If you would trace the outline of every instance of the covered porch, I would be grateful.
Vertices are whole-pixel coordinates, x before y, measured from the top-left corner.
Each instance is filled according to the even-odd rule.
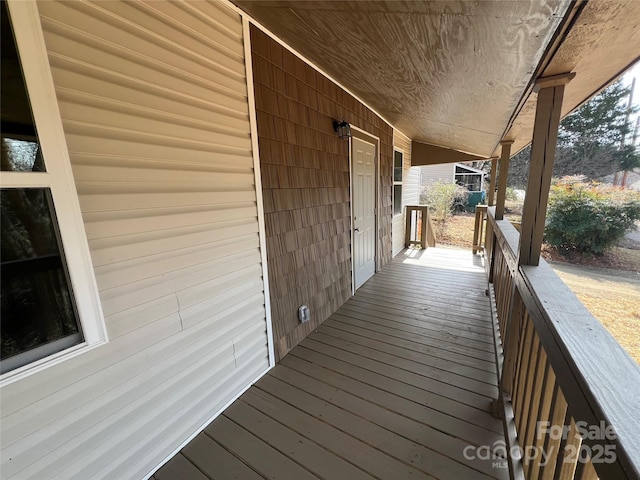
[[[317,478],[381,478],[388,479],[415,478],[510,478],[507,462],[502,460],[505,444],[503,422],[492,414],[492,401],[498,397],[495,338],[483,258],[464,250],[429,248],[425,250],[406,249],[362,287],[347,302],[154,475],[157,480],[188,478],[192,479],[267,478],[294,479]]]

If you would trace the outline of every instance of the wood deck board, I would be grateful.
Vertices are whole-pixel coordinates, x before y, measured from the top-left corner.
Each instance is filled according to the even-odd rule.
[[[463,454],[466,445],[492,447],[503,440],[502,423],[491,415],[491,402],[497,391],[489,300],[484,295],[486,281],[481,263],[469,252],[432,248],[425,251],[405,251],[367,282],[343,307],[291,352],[170,461],[153,475],[159,480],[186,478],[362,479],[441,478],[508,478],[508,469],[495,466],[492,461],[468,458]]]
[[[374,297],[368,298],[362,295],[358,295],[358,298],[351,301],[338,310],[338,312],[347,311],[360,311],[367,310],[367,313],[374,313],[378,316],[384,316],[398,319],[395,321],[418,320],[422,325],[425,330],[443,329],[441,328],[446,327],[455,331],[470,332],[489,337],[491,333],[490,324],[483,324],[484,318],[459,317],[450,312],[452,307],[448,307],[446,313],[421,308],[417,306],[405,307],[404,305],[390,304],[389,301]],[[425,325],[425,320],[429,320],[429,324]],[[442,319],[446,317],[446,321]]]
[[[404,359],[425,364],[443,371],[452,372],[472,379],[476,379],[491,384],[496,384],[495,375],[480,369],[460,363],[450,358],[445,358],[441,355],[437,356],[427,348],[421,348],[414,343],[391,337],[375,336],[375,332],[362,329],[349,329],[349,325],[344,325],[337,321],[330,324],[326,323],[319,327],[317,331],[382,352]]]
[[[282,363],[291,368],[302,369],[311,375],[314,369],[320,367],[338,374],[326,381],[341,387],[344,383],[344,377],[358,381],[373,388],[377,395],[368,397],[369,401],[377,403],[385,400],[386,393],[392,394],[395,401],[400,398],[412,401],[430,409],[498,433],[503,431],[502,423],[499,419],[487,414],[489,410],[470,406],[459,402],[453,401],[435,393],[384,375],[348,363],[318,352],[302,347],[283,359]],[[296,357],[304,361],[304,364],[294,363],[292,359]]]
[[[379,305],[375,302],[368,302],[361,298],[351,301],[336,313],[341,313],[344,311],[354,311],[377,317],[392,319],[398,322],[406,322],[413,323],[414,319],[422,323],[422,328],[438,334],[447,334],[451,339],[466,338],[491,345],[491,331],[487,328],[483,328],[465,323],[455,321],[450,313],[444,314],[435,312],[417,311],[411,312],[401,311],[391,306],[384,306],[390,303],[377,300],[383,305]],[[446,320],[442,320],[446,315],[450,317]],[[427,324],[423,323],[426,321],[430,322]]]
[[[364,329],[385,334],[389,336],[410,340],[420,344],[451,353],[456,353],[460,355],[489,363],[492,370],[495,370],[495,357],[492,352],[472,349],[465,347],[453,342],[444,342],[440,339],[436,339],[428,335],[423,334],[424,332],[407,325],[401,327],[397,326],[390,322],[378,319],[374,317],[355,314],[343,310],[341,313],[337,313],[332,316],[331,320],[341,321],[343,317],[348,317],[348,322],[352,325],[360,327]]]
[[[232,479],[245,480],[254,480],[262,478],[259,474],[252,470],[239,459],[227,450],[222,447],[206,434],[199,435],[182,450],[182,454],[201,471],[206,473],[207,477],[216,480]]]
[[[405,333],[400,330],[387,328],[349,316],[334,314],[324,325],[351,332],[357,332],[369,338],[388,342],[394,345],[466,365],[490,372],[496,373],[495,360],[488,355],[484,358],[467,355],[462,348],[456,349],[454,344],[446,347],[439,343],[418,335]]]

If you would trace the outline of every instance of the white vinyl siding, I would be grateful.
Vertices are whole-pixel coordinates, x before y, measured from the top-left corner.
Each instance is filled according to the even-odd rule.
[[[45,478],[143,478],[216,412],[269,367],[268,346],[255,185],[241,18],[222,2],[42,2],[38,5],[110,343],[2,388],[2,479]]]
[[[455,163],[446,163],[444,164],[439,164],[419,167],[421,172],[421,178],[420,183],[422,187],[435,183],[439,181],[445,183],[454,183],[455,177]]]
[[[405,236],[405,217],[404,206],[409,205],[418,205],[419,191],[420,167],[411,167],[411,140],[399,131],[394,129],[394,147],[403,152],[403,168],[402,199],[403,211],[402,215],[396,215],[393,217],[392,232],[392,253],[394,256],[404,248]]]

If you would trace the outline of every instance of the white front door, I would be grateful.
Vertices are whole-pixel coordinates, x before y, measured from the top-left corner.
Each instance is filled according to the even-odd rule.
[[[352,137],[352,156],[353,202],[353,215],[352,224],[354,231],[353,255],[355,288],[358,288],[375,273],[376,237],[376,221],[375,217],[376,209],[376,181],[375,146],[358,138]]]

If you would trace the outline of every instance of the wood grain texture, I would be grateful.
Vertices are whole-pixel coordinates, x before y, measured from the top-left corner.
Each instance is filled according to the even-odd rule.
[[[441,302],[446,306],[447,294],[445,290],[430,287],[432,278],[439,278],[440,285],[477,293],[478,304],[482,298],[485,307],[478,318],[468,319],[468,325],[483,331],[491,322],[487,298],[483,293],[486,283],[483,267],[475,262],[470,252],[431,248],[416,255],[403,252],[367,282],[366,287],[379,295],[398,294],[385,300],[387,305],[397,307],[398,316],[409,310],[415,311],[412,324],[396,320],[396,314],[384,312],[378,320],[349,308],[361,300],[364,287],[315,332],[294,349],[201,433],[157,474],[160,480],[182,480],[196,467],[209,478],[276,478],[375,479],[388,480],[424,478],[507,479],[509,475],[499,456],[497,462],[464,456],[464,449],[503,444],[502,422],[491,414],[491,401],[497,381],[492,351],[478,352],[455,341],[432,343],[429,336],[446,324],[452,333],[466,334],[467,328],[444,312],[437,315],[439,324],[421,308]],[[415,298],[402,297],[400,292],[415,291]],[[474,379],[459,374],[472,373]],[[245,476],[237,474],[243,468]]]
[[[640,31],[640,3],[634,0],[623,0],[612,2],[605,0],[590,0],[586,2],[577,2],[576,7],[579,11],[578,17],[539,76],[546,77],[571,72],[575,73],[576,77],[565,90],[561,116],[567,115],[614,80],[639,59],[637,44]],[[536,94],[529,94],[523,99],[523,103],[504,138],[514,139],[513,152],[518,152],[531,141],[536,109]]]
[[[392,156],[393,130],[372,112],[318,72],[256,28],[251,28],[252,55],[266,228],[272,311],[276,356],[280,359],[343,304],[351,295],[351,229],[349,187],[350,183],[348,142],[339,139],[333,129],[333,119],[343,119],[380,138],[380,197],[378,256],[379,266],[385,265],[391,259],[392,213]],[[311,311],[311,322],[301,324],[297,316],[298,306],[307,304]]]
[[[294,48],[313,61],[379,112],[391,123],[413,139],[488,156],[501,138],[509,118],[528,84],[533,67],[537,64],[567,5],[568,1],[526,2],[491,1],[477,2],[458,1],[438,2],[395,1],[284,1],[234,0],[238,5]]]

